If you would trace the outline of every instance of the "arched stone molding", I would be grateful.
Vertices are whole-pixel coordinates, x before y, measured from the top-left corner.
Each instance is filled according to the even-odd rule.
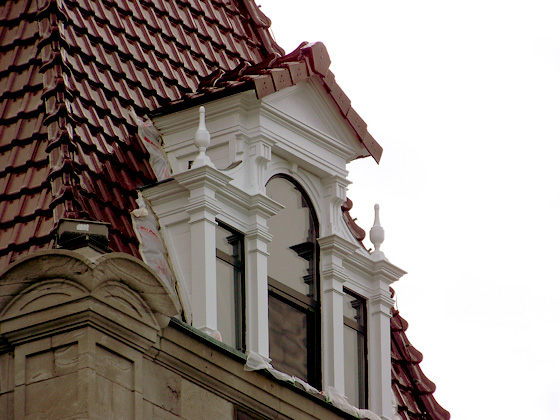
[[[13,343],[33,337],[48,335],[75,325],[94,322],[113,331],[113,335],[123,334],[126,340],[147,348],[154,344],[161,329],[167,326],[171,317],[181,312],[178,299],[149,267],[134,257],[121,253],[105,254],[93,261],[77,253],[66,250],[40,251],[12,264],[0,275],[0,317],[1,335]]]
[[[321,213],[322,203],[322,188],[320,179],[302,168],[284,161],[278,161],[269,164],[265,176],[265,184],[273,177],[277,175],[284,175],[291,178],[301,185],[309,197],[317,213],[320,226],[325,216]]]

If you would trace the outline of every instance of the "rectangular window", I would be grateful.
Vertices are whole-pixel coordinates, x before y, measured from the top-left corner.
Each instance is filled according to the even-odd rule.
[[[216,263],[218,318],[218,329],[221,334],[223,342],[241,351],[245,351],[245,296],[244,273],[244,238],[242,234],[219,222],[216,228]]]
[[[361,408],[367,408],[368,392],[367,386],[368,382],[367,377],[367,350],[366,345],[367,341],[366,310],[366,299],[349,290],[344,287],[344,343],[345,365],[345,393],[350,403],[355,406]]]
[[[299,293],[279,282],[269,277],[269,297],[268,301],[269,309],[269,355],[275,368],[281,371],[295,376],[318,388],[321,386],[321,379],[319,349],[319,313],[318,302],[308,296]]]

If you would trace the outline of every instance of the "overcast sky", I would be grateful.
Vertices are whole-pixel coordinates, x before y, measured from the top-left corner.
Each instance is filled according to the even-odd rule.
[[[356,0],[255,0],[272,20],[272,30],[279,44],[289,53],[303,41],[320,41],[327,45],[336,79],[385,151],[379,166],[370,157],[349,166],[353,185],[348,194],[355,204],[352,214],[367,231],[373,223],[373,205],[379,202],[386,239],[382,248],[389,260],[409,273],[396,284],[398,309],[409,322],[408,338],[425,356],[421,365],[427,376],[437,384],[436,399],[456,420],[525,419],[556,420],[560,417],[560,270],[558,266],[560,242],[560,1],[550,1]]]

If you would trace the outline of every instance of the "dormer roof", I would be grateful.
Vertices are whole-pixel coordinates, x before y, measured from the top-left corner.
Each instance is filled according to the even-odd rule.
[[[156,111],[155,115],[162,113],[174,112],[186,107],[191,107],[198,103],[202,103],[245,90],[254,89],[256,96],[260,99],[313,77],[318,77],[321,81],[324,88],[336,105],[340,113],[352,128],[357,138],[371,156],[379,163],[383,149],[367,130],[367,125],[352,106],[351,102],[336,81],[333,72],[329,69],[331,62],[327,50],[324,44],[320,42],[313,43],[303,42],[294,51],[287,55],[271,54],[263,62],[253,65],[243,63],[231,71],[227,72],[222,69],[218,69],[201,81],[197,91],[186,95],[180,100]]]

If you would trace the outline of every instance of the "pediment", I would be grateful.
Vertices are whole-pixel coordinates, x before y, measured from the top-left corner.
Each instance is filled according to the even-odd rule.
[[[268,96],[263,99],[263,104],[265,104],[297,125],[316,133],[329,141],[336,143],[339,148],[344,149],[351,155],[350,160],[358,156],[363,155],[365,150],[354,131],[347,121],[341,114],[336,104],[327,92],[323,83],[315,79],[311,78],[294,86],[287,88]]]

